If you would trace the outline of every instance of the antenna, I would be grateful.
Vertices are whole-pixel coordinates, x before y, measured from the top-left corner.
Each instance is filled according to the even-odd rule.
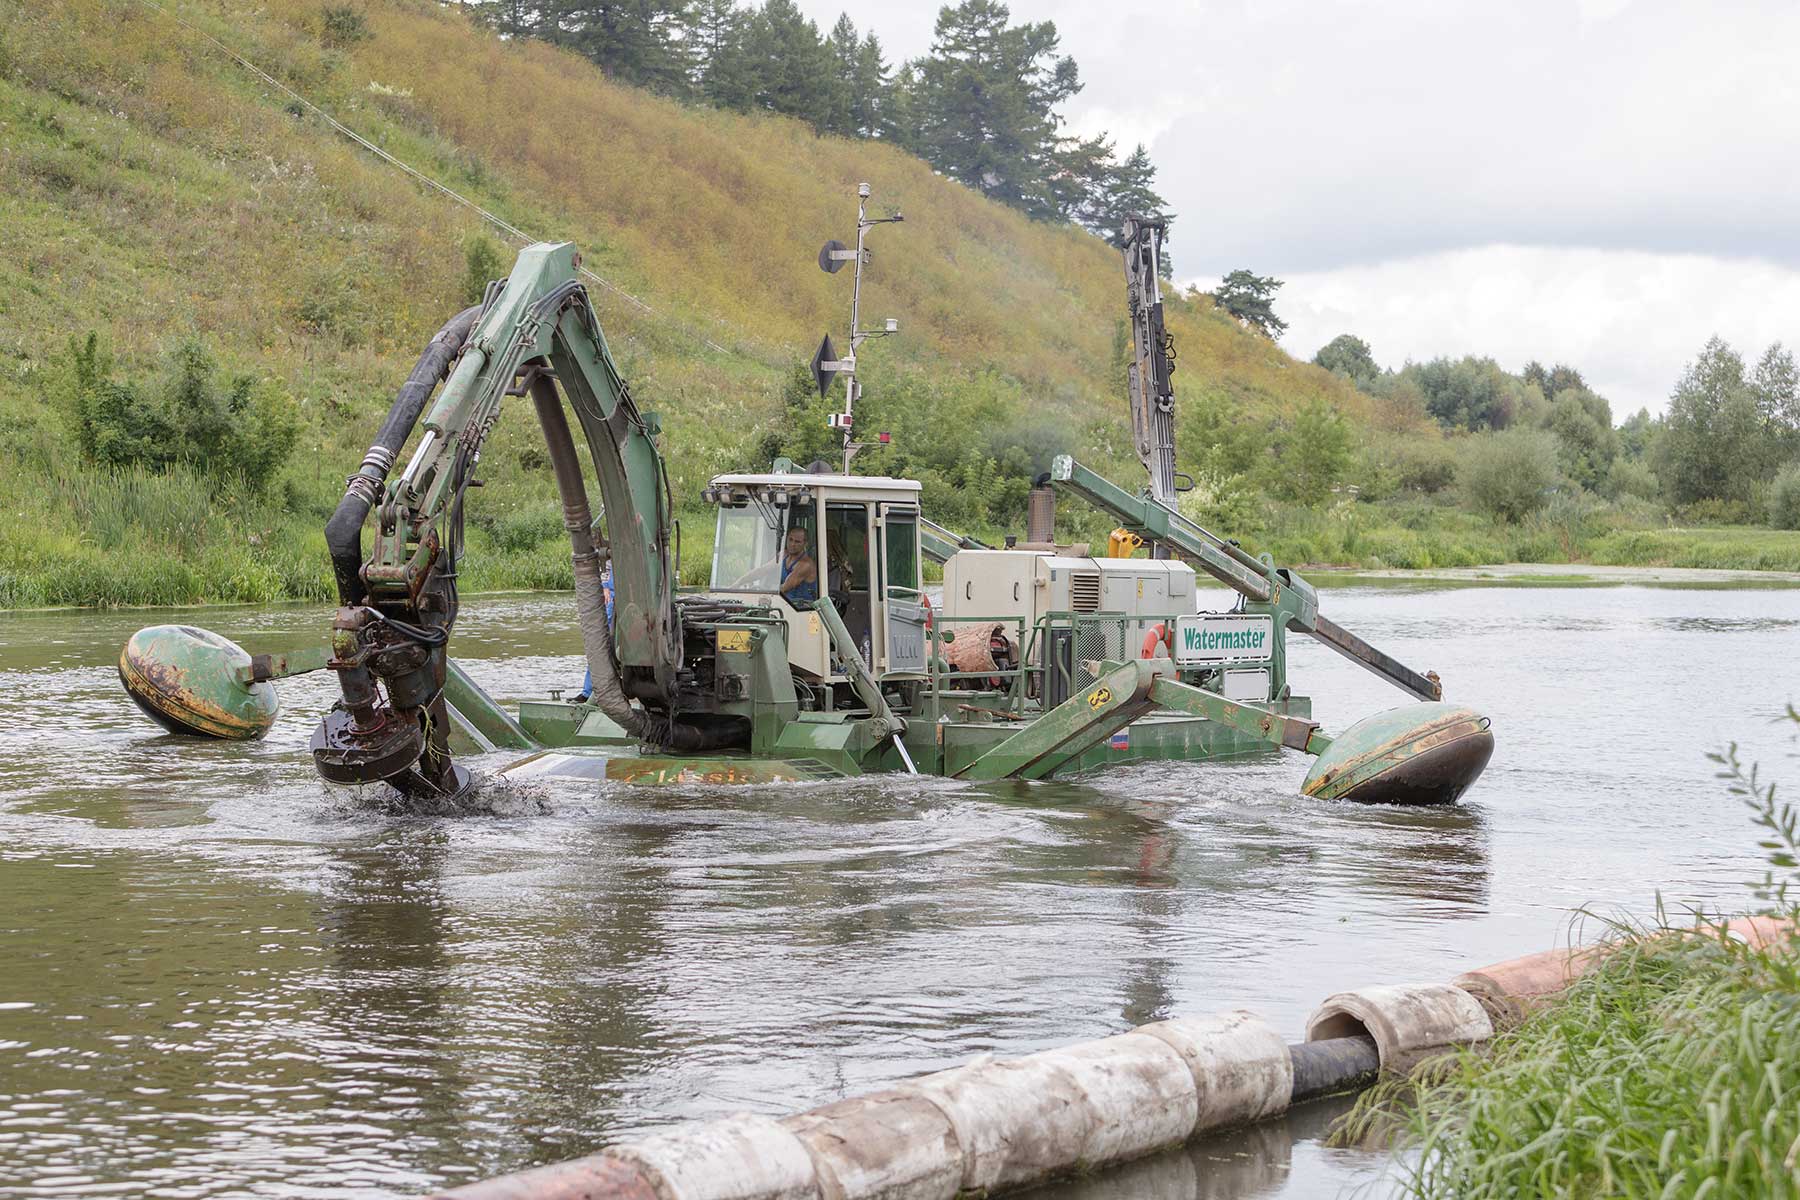
[[[846,262],[854,262],[849,353],[838,359],[829,334],[825,336],[812,362],[813,373],[821,395],[825,395],[833,379],[840,373],[847,376],[844,410],[829,417],[829,427],[843,430],[843,474],[849,474],[851,461],[861,449],[870,444],[888,445],[890,438],[885,432],[873,444],[854,440],[854,407],[861,394],[861,385],[856,376],[856,355],[864,340],[898,333],[898,321],[887,317],[881,329],[864,331],[860,325],[860,297],[864,266],[869,262],[872,254],[865,245],[868,229],[880,224],[903,222],[904,216],[896,210],[886,217],[871,218],[866,215],[871,186],[863,181],[858,186],[858,209],[856,247],[852,250],[834,239],[826,242],[818,254],[819,268],[830,274],[838,273]]]

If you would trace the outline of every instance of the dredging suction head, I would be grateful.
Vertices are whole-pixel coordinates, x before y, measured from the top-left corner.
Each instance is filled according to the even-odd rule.
[[[280,706],[272,683],[248,683],[251,656],[234,642],[208,630],[186,625],[159,625],[138,630],[123,647],[118,664],[119,677],[129,696],[145,714],[171,733],[234,740],[261,738],[272,726]]]
[[[1452,804],[1479,776],[1492,756],[1494,741],[1489,719],[1466,707],[1440,702],[1425,702],[1374,714],[1352,725],[1317,758],[1301,789],[1305,795],[1321,798],[1410,805]]]

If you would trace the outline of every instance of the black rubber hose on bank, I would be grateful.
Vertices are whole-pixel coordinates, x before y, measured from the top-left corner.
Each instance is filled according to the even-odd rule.
[[[434,391],[461,350],[480,313],[479,305],[464,310],[445,324],[431,340],[392,403],[384,422],[357,472],[348,481],[345,492],[325,531],[341,605],[360,604],[366,593],[360,577],[362,562],[361,529],[400,451]]]

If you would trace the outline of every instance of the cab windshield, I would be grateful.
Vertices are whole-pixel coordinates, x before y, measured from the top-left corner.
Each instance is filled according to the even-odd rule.
[[[710,587],[717,592],[779,592],[784,575],[790,575],[798,562],[811,561],[816,549],[810,507],[798,505],[779,507],[753,503],[719,506]],[[788,533],[795,531],[802,548],[798,558],[788,553]]]

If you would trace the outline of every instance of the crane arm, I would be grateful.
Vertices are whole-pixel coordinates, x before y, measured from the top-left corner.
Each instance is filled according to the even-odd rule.
[[[1160,247],[1166,228],[1166,219],[1128,216],[1124,225],[1124,255],[1133,352],[1127,373],[1134,446],[1149,475],[1151,496],[1159,503],[1173,507],[1176,481],[1173,429],[1174,398],[1172,384],[1174,361],[1172,341],[1165,327],[1159,275]]]
[[[419,440],[401,473],[390,482],[374,449],[350,484],[338,517],[358,514],[353,499],[383,488],[371,550],[353,580],[340,568],[340,607],[333,624],[333,660],[343,696],[312,739],[315,764],[327,779],[351,784],[387,780],[407,793],[452,796],[467,786],[467,774],[449,760],[444,689],[448,671],[448,641],[457,613],[456,575],[462,540],[463,502],[481,452],[507,397],[530,394],[544,430],[571,539],[584,638],[598,693],[603,685],[626,728],[649,728],[627,697],[666,717],[658,728],[665,735],[682,650],[671,537],[673,517],[654,421],[638,411],[575,273],[580,260],[573,244],[528,246],[505,283],[491,285],[480,314],[448,365],[445,385],[423,415]],[[586,488],[562,406],[565,396],[583,430],[605,505],[609,545],[593,545]],[[383,432],[393,462],[393,425],[418,419],[417,377],[407,383]],[[599,609],[600,557],[613,557],[616,624],[610,637]]]

